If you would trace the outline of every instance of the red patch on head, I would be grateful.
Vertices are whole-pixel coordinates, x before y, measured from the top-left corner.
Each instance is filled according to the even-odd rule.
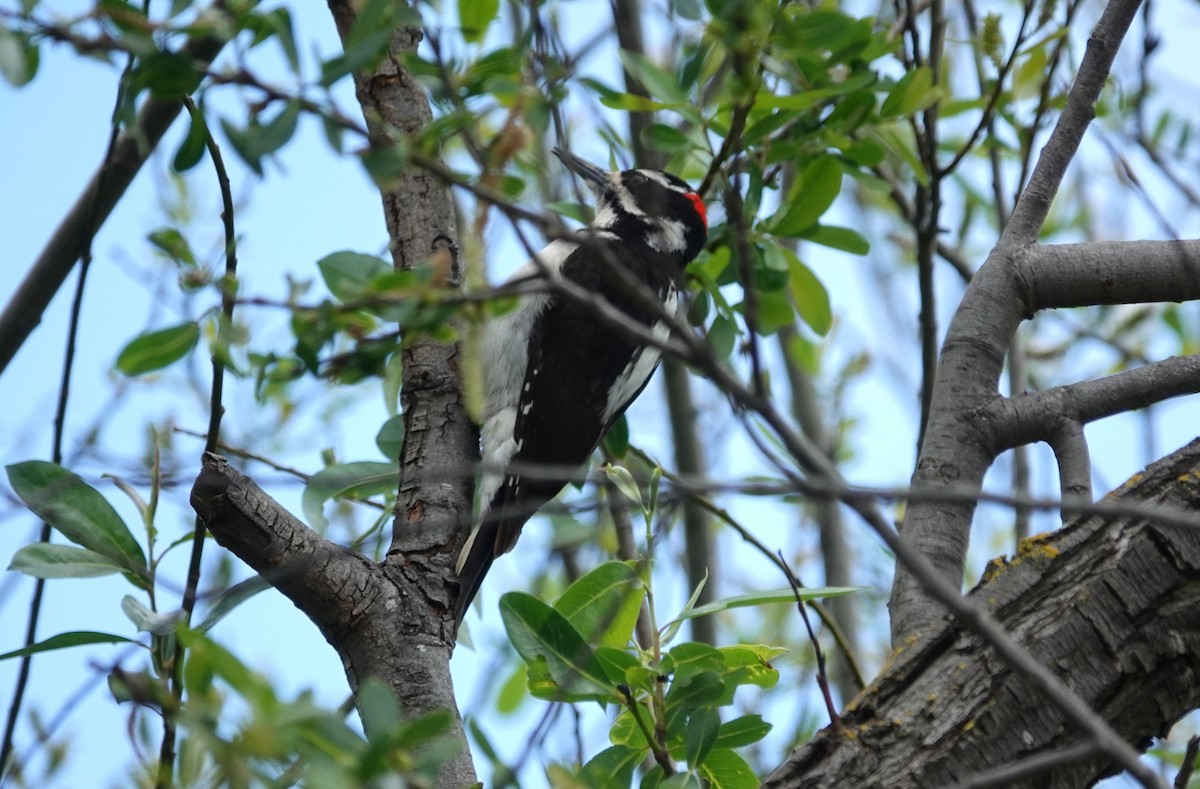
[[[700,196],[696,193],[690,192],[685,195],[692,203],[695,209],[706,229],[707,229],[707,218],[706,207]]]

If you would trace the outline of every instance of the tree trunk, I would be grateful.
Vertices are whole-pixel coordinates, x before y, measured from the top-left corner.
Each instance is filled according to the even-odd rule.
[[[1188,522],[1200,503],[1200,439],[1149,467],[1103,501],[1124,514],[1095,514],[1074,519],[1060,531],[1027,540],[1013,559],[993,561],[979,586],[970,593],[1042,664],[1048,666],[1121,735],[1145,750],[1152,738],[1165,735],[1175,721],[1200,704],[1200,529]],[[1010,787],[1080,787],[1101,778],[1109,763],[1017,674],[972,632],[953,621],[917,639],[899,645],[881,676],[846,709],[841,733],[826,729],[796,751],[766,780],[765,787],[944,787],[1036,757],[1048,756],[1048,766],[1034,775],[1011,774],[994,784]],[[1146,514],[1130,515],[1131,507]]]

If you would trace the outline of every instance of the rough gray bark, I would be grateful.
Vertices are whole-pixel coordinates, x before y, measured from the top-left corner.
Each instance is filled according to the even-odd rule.
[[[1200,705],[1200,529],[1164,519],[1094,515],[1076,519],[1054,534],[1026,541],[1014,559],[994,561],[971,597],[985,608],[1042,664],[1050,667],[1125,738],[1145,749],[1152,737],[1165,735],[1173,722]],[[766,780],[765,787],[945,787],[1030,757],[1088,744],[1016,673],[971,631],[951,621],[900,643],[884,673],[845,710],[841,734],[827,729],[798,749]],[[1200,505],[1200,441],[1194,442],[1135,476],[1106,500],[1190,514]],[[1072,760],[1055,759],[1047,772],[998,784],[1010,787],[1075,787],[1087,785],[1103,774],[1109,763],[1093,750],[1081,748]]]
[[[1017,445],[1039,441],[1055,442],[1069,422],[1081,424],[1200,389],[1199,358],[1191,357],[1172,359],[1093,381],[1005,398],[997,391],[1005,353],[1019,323],[1039,310],[1090,305],[1192,300],[1200,297],[1200,241],[1147,241],[1057,245],[1034,245],[1013,250],[997,248],[972,281],[950,327],[943,349],[935,391],[935,411],[912,482],[915,491],[949,488],[979,491],[985,472],[1000,452]],[[975,502],[967,500],[960,503],[915,502],[908,508],[902,534],[955,584],[961,577]],[[944,615],[905,568],[899,566],[891,602],[893,643],[898,644]],[[1077,486],[1079,475],[1065,466],[1060,471]]]
[[[356,692],[362,680],[374,674],[395,689],[405,717],[415,717],[428,711],[447,709],[453,713],[450,737],[462,744],[459,753],[441,768],[440,787],[463,787],[475,783],[473,766],[454,700],[449,669],[450,646],[429,637],[430,623],[444,619],[428,608],[430,575],[422,565],[390,560],[379,565],[346,548],[329,541],[296,519],[250,480],[230,467],[224,458],[209,453],[191,492],[192,505],[215,539],[258,572],[311,619],[341,658],[351,689]],[[414,659],[414,653],[427,655],[423,660]]]
[[[452,711],[452,737],[460,747],[457,755],[441,767],[439,787],[462,787],[476,782],[472,762],[459,717],[448,666],[456,636],[450,611],[458,587],[452,564],[470,527],[474,467],[478,459],[478,431],[463,409],[453,347],[417,337],[404,340],[402,399],[406,433],[400,460],[401,476],[392,544],[381,565],[329,542],[300,523],[215,456],[209,456],[193,491],[193,505],[217,539],[259,572],[312,619],[341,657],[352,690],[367,676],[377,676],[392,689],[406,718],[439,709]],[[448,284],[458,284],[453,248],[457,221],[448,186],[426,171],[410,167],[381,195],[395,267],[409,268],[431,261],[439,266]],[[396,27],[388,56],[372,70],[355,75],[355,84],[373,146],[386,147],[420,130],[432,117],[425,91],[402,67],[401,58],[422,40],[419,29]],[[330,0],[329,6],[344,41],[355,23],[355,5],[345,0]]]

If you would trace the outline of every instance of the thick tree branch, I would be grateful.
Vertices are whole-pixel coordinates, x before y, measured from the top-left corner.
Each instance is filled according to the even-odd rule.
[[[1048,666],[1125,739],[1143,750],[1154,736],[1162,736],[1178,718],[1200,705],[1200,532],[1190,527],[1159,522],[1153,517],[1128,518],[1096,515],[1080,518],[1044,540],[1029,541],[1011,561],[996,561],[969,599],[993,614],[1040,666]],[[937,787],[965,783],[973,776],[1044,753],[1064,751],[1072,757],[1049,761],[1043,774],[1004,784],[1019,787],[1076,787],[1090,783],[1111,767],[1112,753],[1082,756],[1074,747],[1095,742],[1068,723],[1012,665],[983,643],[972,627],[954,621],[902,643],[882,675],[845,712],[842,725],[852,736],[824,731],[797,751],[765,782],[764,787],[802,786],[814,788],[854,786]],[[1200,506],[1200,440],[1151,466],[1109,497],[1112,501],[1187,510]]]
[[[456,582],[452,563],[470,527],[473,475],[462,470],[474,468],[478,461],[478,432],[463,407],[455,360],[456,347],[418,337],[404,342],[402,401],[406,435],[400,459],[401,477],[393,539],[389,553],[398,561],[425,563],[444,588],[425,604],[436,607],[444,604]],[[381,194],[394,264],[398,268],[411,268],[438,256],[449,259],[446,284],[455,287],[460,281],[453,246],[457,234],[454,204],[448,188],[436,175],[418,166],[397,174],[393,187]],[[415,50],[423,35],[418,29],[399,26],[394,30],[389,56],[372,70],[355,75],[356,94],[362,107],[372,144],[383,148],[419,132],[433,117],[424,89],[401,65],[402,57]],[[357,19],[355,5],[347,0],[330,0],[329,6],[343,40],[349,35]],[[448,645],[455,640],[448,608],[436,627]]]
[[[1092,500],[1090,452],[1081,422],[1074,420],[1063,420],[1058,429],[1050,434],[1047,439],[1055,455],[1060,479],[1060,496],[1065,500],[1088,501]]]
[[[1030,313],[1045,309],[1103,305],[1186,301],[1200,298],[1200,240],[1096,242],[1079,244],[1039,245],[1028,248],[1017,260],[1025,289],[1022,294]]]
[[[375,564],[361,555],[329,541],[293,517],[249,479],[232,469],[224,458],[206,453],[203,468],[193,487],[190,502],[216,540],[248,564],[310,617],[341,657],[352,691],[369,675],[376,675],[404,693],[398,695],[406,718],[442,708],[456,711],[449,674],[449,648],[440,633],[430,634],[431,613],[424,602],[431,594],[430,570],[419,562]],[[462,749],[442,766],[439,787],[464,787],[475,782],[471,760],[456,713],[452,730],[447,736],[460,742]],[[422,662],[412,659],[413,652],[427,655]]]
[[[1012,216],[990,256],[973,278],[947,331],[935,381],[930,421],[911,483],[916,491],[956,486],[978,492],[984,475],[1001,449],[999,437],[976,417],[998,396],[998,383],[1006,354],[1019,323],[1040,308],[1059,305],[1054,299],[1037,297],[1037,292],[1077,294],[1075,298],[1062,297],[1062,302],[1085,303],[1183,299],[1199,289],[1195,275],[1181,279],[1178,274],[1195,268],[1186,245],[1154,258],[1155,264],[1171,257],[1176,275],[1155,288],[1133,274],[1135,259],[1111,260],[1112,269],[1076,269],[1076,278],[1056,289],[1050,266],[1036,264],[1040,252],[1032,250],[1060,181],[1094,113],[1094,105],[1115,56],[1115,52],[1138,6],[1136,0],[1111,0],[1094,31],[1064,111]],[[903,529],[906,538],[953,584],[960,583],[975,503],[941,506],[919,504],[907,511]],[[893,644],[897,644],[943,617],[943,612],[904,567],[898,567],[890,603]],[[1116,271],[1123,273],[1117,288]],[[1167,283],[1177,286],[1165,293]]]
[[[990,403],[981,415],[1001,449],[1044,440],[1050,441],[1066,420],[1084,424],[1123,412],[1143,408],[1173,397],[1200,392],[1200,354],[1183,357],[1175,357],[1109,376],[1037,392],[1027,392],[1011,398],[999,398]]]

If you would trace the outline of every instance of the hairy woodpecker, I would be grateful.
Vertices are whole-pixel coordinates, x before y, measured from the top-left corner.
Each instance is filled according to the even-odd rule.
[[[479,488],[480,514],[457,562],[460,589],[454,610],[459,624],[495,558],[512,549],[525,522],[564,487],[563,475],[537,474],[536,467],[576,469],[587,461],[611,426],[644,388],[659,362],[660,353],[605,322],[585,306],[566,298],[549,283],[545,289],[524,297],[517,308],[488,322],[482,341],[485,395],[481,433],[483,468]],[[665,341],[670,331],[644,295],[656,297],[670,314],[675,310],[685,267],[697,256],[707,237],[706,209],[699,195],[684,180],[657,170],[643,169],[609,172],[562,149],[554,149],[561,162],[584,181],[596,199],[596,214],[580,241],[556,239],[511,276],[509,282],[560,277],[604,299]],[[631,282],[644,292],[634,294]]]

